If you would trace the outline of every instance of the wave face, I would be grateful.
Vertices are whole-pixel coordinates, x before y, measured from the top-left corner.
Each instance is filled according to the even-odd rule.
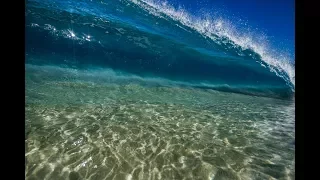
[[[131,74],[146,79],[155,77],[196,87],[267,96],[287,98],[294,96],[295,77],[294,68],[284,56],[273,54],[267,49],[247,35],[242,35],[221,19],[194,17],[182,9],[176,9],[165,3],[143,0],[110,0],[106,1],[60,0],[28,0],[26,4],[25,16],[26,20],[26,64],[64,65],[75,68],[104,67]]]

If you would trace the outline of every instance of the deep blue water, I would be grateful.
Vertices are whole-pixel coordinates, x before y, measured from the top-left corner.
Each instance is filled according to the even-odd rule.
[[[256,95],[286,98],[294,97],[294,68],[285,58],[268,53],[267,48],[261,51],[258,42],[245,41],[246,37],[242,37],[235,30],[231,31],[228,27],[221,25],[221,19],[213,20],[209,22],[203,19],[192,16],[183,11],[174,10],[171,6],[148,3],[141,1],[119,0],[101,1],[69,1],[55,0],[45,1],[29,0],[26,4],[25,14],[26,18],[26,64],[32,64],[53,65],[84,69],[101,68],[110,68],[116,71],[125,72],[145,78],[156,77],[179,82],[188,86],[207,89],[212,89]]]

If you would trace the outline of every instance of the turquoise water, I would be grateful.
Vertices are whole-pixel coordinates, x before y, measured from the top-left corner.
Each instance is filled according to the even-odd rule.
[[[183,10],[149,0],[110,0],[106,1],[68,0],[27,0],[25,12],[25,136],[25,177],[29,180],[69,179],[112,180],[180,180],[294,179],[295,171],[295,102],[294,98],[295,80],[294,68],[288,59],[281,55],[275,54],[261,42],[228,26],[227,21],[217,18],[194,17]]]

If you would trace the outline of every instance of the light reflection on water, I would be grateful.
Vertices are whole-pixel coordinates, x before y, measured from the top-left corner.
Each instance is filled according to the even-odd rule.
[[[26,136],[25,140],[26,174],[26,179],[216,179],[272,179],[289,178],[294,179],[294,102],[222,92],[174,87],[147,87],[136,84],[118,83],[114,82],[101,84],[88,81],[78,81],[79,74],[75,77],[71,75],[54,79],[50,74],[51,69],[42,67],[41,71],[35,68],[31,70],[26,67]]]

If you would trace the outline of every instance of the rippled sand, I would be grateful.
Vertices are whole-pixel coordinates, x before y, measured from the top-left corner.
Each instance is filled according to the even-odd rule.
[[[100,80],[107,83],[97,83],[97,77],[88,76],[85,72],[72,73],[50,67],[26,66],[26,104],[25,141],[26,179],[111,179],[133,179],[202,179],[215,180],[230,179],[294,179],[294,102],[206,90],[172,87],[150,86],[143,86],[136,83],[118,83],[114,81]]]

